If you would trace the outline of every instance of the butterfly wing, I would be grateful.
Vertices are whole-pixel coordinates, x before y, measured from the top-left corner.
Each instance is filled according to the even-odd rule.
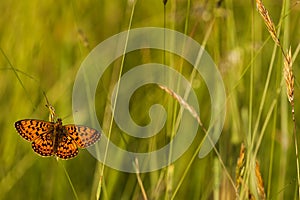
[[[15,122],[15,127],[18,133],[25,139],[29,141],[33,141],[35,140],[43,134],[51,132],[53,129],[53,123],[44,121],[42,120],[29,119],[26,119],[22,120]]]
[[[90,146],[100,139],[101,133],[98,131],[92,128],[86,127],[88,126],[75,125],[69,124],[71,125],[66,125],[64,126],[67,131],[69,135],[76,143],[80,148],[85,148]]]
[[[51,137],[51,133],[46,133],[48,134],[44,134],[39,137],[36,138],[32,143],[32,149],[37,153],[42,156],[52,156],[54,154],[53,143],[53,139]]]
[[[75,157],[78,153],[78,149],[76,144],[74,140],[69,136],[65,135],[61,135],[59,139],[57,149],[55,151],[56,156],[62,159],[67,159]]]

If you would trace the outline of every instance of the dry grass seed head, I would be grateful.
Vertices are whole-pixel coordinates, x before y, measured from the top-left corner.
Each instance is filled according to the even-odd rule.
[[[240,153],[237,161],[236,174],[236,187],[239,189],[242,183],[244,175],[245,161],[245,151],[246,151],[244,143],[241,144]]]
[[[264,200],[265,198],[266,200],[266,195],[264,189],[263,181],[260,171],[260,167],[258,161],[256,160],[255,172],[257,185],[257,190],[260,197],[260,199]]]
[[[270,17],[267,10],[262,3],[262,1],[260,0],[256,0],[256,2],[257,8],[263,19],[271,36],[275,43],[279,46],[281,46],[280,43],[280,42],[277,36],[275,26]]]
[[[289,48],[288,52],[284,60],[284,77],[286,85],[287,95],[290,103],[293,103],[294,99],[294,77],[292,67],[292,61],[291,52],[291,48]]]

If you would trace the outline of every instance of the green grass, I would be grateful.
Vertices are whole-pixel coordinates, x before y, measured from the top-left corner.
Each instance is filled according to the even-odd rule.
[[[94,199],[98,196],[102,199],[144,199],[143,192],[150,199],[235,199],[235,185],[231,185],[230,178],[235,183],[235,171],[241,143],[245,143],[247,150],[247,159],[258,160],[268,199],[298,199],[296,162],[291,109],[287,98],[282,74],[283,58],[280,50],[273,42],[253,1],[224,0],[220,8],[216,8],[217,1],[168,1],[165,11],[162,1],[145,0],[136,2],[134,10],[132,4],[125,1],[97,1],[43,2],[34,0],[29,2],[13,1],[0,2],[0,112],[0,199],[81,199]],[[49,114],[43,92],[47,94],[48,99],[65,124],[73,122],[72,113],[72,90],[76,74],[82,62],[93,48],[109,37],[127,29],[152,26],[163,27],[169,28],[184,33],[202,44],[218,66],[224,81],[227,97],[227,114],[222,134],[216,146],[217,153],[213,150],[203,159],[197,158],[198,148],[204,134],[200,128],[193,144],[180,158],[169,166],[157,171],[137,174],[121,172],[103,165],[85,150],[80,150],[78,157],[66,161],[40,157],[32,151],[30,143],[21,138],[14,129],[14,122],[21,119],[30,118],[47,120]],[[157,136],[146,139],[131,138],[113,123],[110,129],[111,116],[110,107],[111,84],[116,83],[121,67],[123,73],[138,65],[151,62],[163,63],[165,54],[165,62],[189,79],[193,68],[179,57],[166,52],[156,50],[129,52],[122,66],[122,57],[115,61],[105,72],[98,85],[96,97],[97,115],[106,135],[110,132],[112,141],[124,149],[136,152],[148,152],[162,147],[174,138],[175,122],[180,106],[176,100],[155,85],[147,85],[137,90],[130,103],[132,117],[138,124],[145,125],[151,121],[148,115],[149,108],[156,103],[164,105],[168,114],[167,123]],[[279,38],[285,50],[291,46],[294,61],[295,89],[295,112],[297,128],[299,126],[299,87],[298,82],[299,66],[299,6],[292,3],[269,1],[265,1],[264,4],[278,29]],[[200,75],[196,75],[193,81],[193,86],[199,101],[202,122],[207,129],[209,124],[211,103],[208,99],[209,93]],[[249,174],[249,179],[255,178],[250,163],[245,169]],[[84,44],[83,37],[87,38],[89,48]],[[256,186],[250,186],[250,190],[255,194]],[[82,29],[82,36],[77,32]]]

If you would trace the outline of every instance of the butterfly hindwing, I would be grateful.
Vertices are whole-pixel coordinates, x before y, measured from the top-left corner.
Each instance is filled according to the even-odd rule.
[[[32,142],[32,147],[35,152],[42,156],[52,156],[54,153],[53,144],[53,140],[50,133],[46,134],[44,134],[39,137]]]
[[[55,152],[56,156],[62,159],[67,159],[75,157],[78,153],[78,149],[76,144],[74,140],[69,136],[63,134],[59,140],[58,145]]]

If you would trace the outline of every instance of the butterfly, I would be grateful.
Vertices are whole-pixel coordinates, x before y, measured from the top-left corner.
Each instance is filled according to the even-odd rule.
[[[25,139],[32,142],[32,149],[37,153],[42,156],[52,156],[54,155],[62,159],[69,159],[77,156],[78,152],[78,148],[85,148],[90,146],[100,139],[101,133],[94,129],[86,126],[70,124],[62,126],[62,121],[59,117],[55,122],[50,122],[41,120],[31,119],[25,119],[15,122],[15,127],[18,133]]]

